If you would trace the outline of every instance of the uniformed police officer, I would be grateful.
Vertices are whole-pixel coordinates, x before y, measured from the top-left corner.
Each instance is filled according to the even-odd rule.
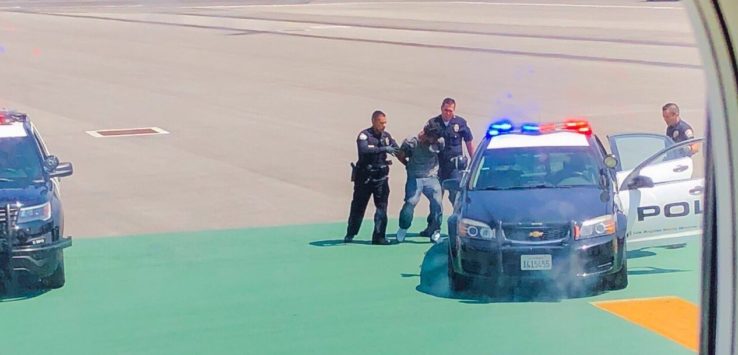
[[[666,135],[672,138],[675,143],[677,143],[694,138],[694,133],[692,128],[688,123],[681,119],[679,107],[674,103],[667,103],[662,108],[662,115],[665,122],[667,124]],[[690,156],[698,152],[699,148],[697,144],[693,144],[688,147]]]
[[[445,147],[439,154],[439,180],[442,182],[447,179],[460,178],[460,172],[465,169],[469,159],[463,155],[462,140],[466,147],[470,158],[474,155],[473,135],[465,119],[459,116],[455,115],[456,101],[452,98],[445,98],[442,102],[440,115],[429,119],[428,124],[434,123],[442,127],[442,136],[445,142]],[[455,202],[456,192],[449,190],[449,199],[452,204]],[[419,234],[423,236],[430,236],[433,231],[427,228]],[[427,219],[429,227],[431,225],[433,218],[430,214]]]
[[[354,183],[354,189],[347,231],[344,242],[350,243],[359,231],[369,199],[372,195],[376,211],[374,217],[374,227],[372,239],[372,244],[385,245],[391,244],[385,237],[387,225],[387,207],[390,190],[388,181],[389,175],[389,166],[392,162],[388,160],[387,154],[394,154],[399,147],[394,139],[385,129],[387,122],[386,115],[381,111],[375,111],[372,115],[372,126],[360,132],[357,138],[358,162],[353,164],[352,179]]]

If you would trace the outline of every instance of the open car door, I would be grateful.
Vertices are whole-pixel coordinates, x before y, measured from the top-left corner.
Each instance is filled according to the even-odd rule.
[[[655,154],[675,144],[671,138],[665,135],[646,133],[630,133],[607,136],[613,154],[618,158],[618,163],[615,169],[618,185],[622,184],[626,176],[638,165]],[[693,162],[683,150],[675,150],[663,155],[661,159],[644,168],[642,173],[650,177],[655,183],[662,182],[683,180],[691,177],[693,173]]]
[[[629,249],[639,249],[645,247],[681,244],[702,235],[702,224],[704,181],[704,169],[695,169],[694,165],[703,166],[703,154],[690,156],[689,148],[703,141],[702,137],[671,145],[655,153],[630,169],[619,184],[619,197],[628,220],[627,245]],[[638,149],[636,145],[641,144],[645,141],[633,140],[628,142],[620,141],[619,150],[613,152],[620,161],[622,151],[634,152]],[[630,157],[626,157],[624,168],[628,166]],[[680,168],[687,165],[687,169]]]

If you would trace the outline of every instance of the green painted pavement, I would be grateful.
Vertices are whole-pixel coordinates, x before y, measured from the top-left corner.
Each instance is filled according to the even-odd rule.
[[[367,223],[354,244],[344,246],[340,241],[346,225],[331,224],[77,240],[66,253],[67,285],[61,289],[0,303],[1,354],[102,354],[282,354],[293,353],[346,354],[446,354],[466,352],[510,354],[689,354],[689,350],[660,336],[600,310],[588,303],[596,300],[675,295],[697,303],[699,295],[698,271],[699,247],[695,242],[682,249],[649,249],[631,253],[629,288],[588,298],[561,300],[543,298],[500,302],[482,296],[466,295],[456,299],[448,297],[444,243],[433,247],[426,238],[412,237],[404,244],[385,247],[366,245],[371,224]]]

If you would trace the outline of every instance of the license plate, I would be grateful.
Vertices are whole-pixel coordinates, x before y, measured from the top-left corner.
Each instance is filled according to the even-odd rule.
[[[521,255],[521,270],[552,270],[552,258],[550,254],[539,254],[537,255]]]

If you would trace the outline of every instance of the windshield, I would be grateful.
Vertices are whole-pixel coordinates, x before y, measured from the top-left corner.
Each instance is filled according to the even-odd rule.
[[[535,148],[520,148],[490,149],[485,152],[475,170],[472,181],[472,190],[499,190],[562,187],[599,187],[599,172],[597,160],[588,148],[582,147],[537,147]]]
[[[39,154],[38,149],[33,140],[27,137],[21,137],[19,138],[6,138],[0,139],[0,188],[6,188],[18,185],[22,186],[31,182],[43,180],[41,160],[39,158]]]

